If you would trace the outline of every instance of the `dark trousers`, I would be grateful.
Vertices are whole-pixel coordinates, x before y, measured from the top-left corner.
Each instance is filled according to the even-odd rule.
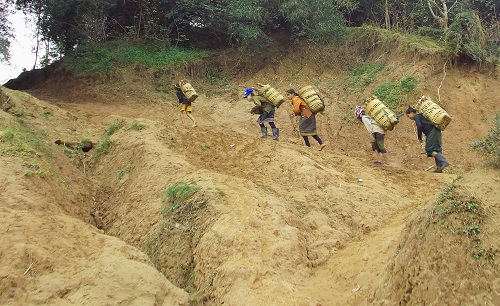
[[[310,147],[311,146],[309,140],[308,136],[303,136],[304,141],[306,146]],[[312,137],[321,145],[323,143],[321,139],[318,135],[313,135]]]

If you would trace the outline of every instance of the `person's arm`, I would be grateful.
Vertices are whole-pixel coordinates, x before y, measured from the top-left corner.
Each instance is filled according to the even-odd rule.
[[[253,103],[257,106],[262,106],[262,102],[263,98],[262,97],[257,95],[253,95],[252,98]]]
[[[300,98],[295,96],[295,97],[292,98],[292,109],[293,113],[297,116],[300,115],[301,111],[300,110],[301,101]]]
[[[422,142],[422,137],[423,125],[422,121],[423,117],[424,116],[416,115],[415,114],[414,119],[417,129],[417,136],[419,141]]]

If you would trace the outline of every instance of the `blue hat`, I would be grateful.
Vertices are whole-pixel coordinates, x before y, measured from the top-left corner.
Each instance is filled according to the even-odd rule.
[[[243,98],[245,98],[251,94],[253,94],[253,90],[252,88],[248,88],[245,90],[245,94],[244,92]]]

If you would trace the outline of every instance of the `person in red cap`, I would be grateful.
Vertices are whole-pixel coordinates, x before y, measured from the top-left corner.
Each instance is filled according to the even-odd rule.
[[[257,121],[260,126],[262,134],[261,138],[267,138],[267,128],[263,123],[268,123],[272,130],[273,140],[279,140],[279,130],[276,126],[274,122],[274,116],[276,107],[269,101],[264,97],[258,94],[251,88],[247,88],[244,93],[243,97],[253,102],[255,105],[251,112],[253,114],[259,114]]]

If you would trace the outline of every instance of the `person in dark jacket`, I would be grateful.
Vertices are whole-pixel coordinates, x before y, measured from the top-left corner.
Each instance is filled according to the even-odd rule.
[[[417,113],[416,109],[410,105],[406,111],[406,116],[412,120],[414,120],[417,128],[417,136],[420,143],[423,143],[422,137],[422,133],[426,136],[425,145],[425,150],[428,157],[435,157],[436,168],[435,172],[440,173],[450,164],[442,153],[442,134],[440,130],[423,116],[421,113]]]
[[[184,115],[185,113],[188,118],[190,118],[193,124],[192,127],[197,127],[196,121],[195,120],[191,113],[192,113],[192,107],[191,103],[186,97],[182,91],[179,84],[175,84],[174,86],[176,89],[176,94],[178,101],[180,104],[180,118],[183,126],[184,124],[185,126]]]

